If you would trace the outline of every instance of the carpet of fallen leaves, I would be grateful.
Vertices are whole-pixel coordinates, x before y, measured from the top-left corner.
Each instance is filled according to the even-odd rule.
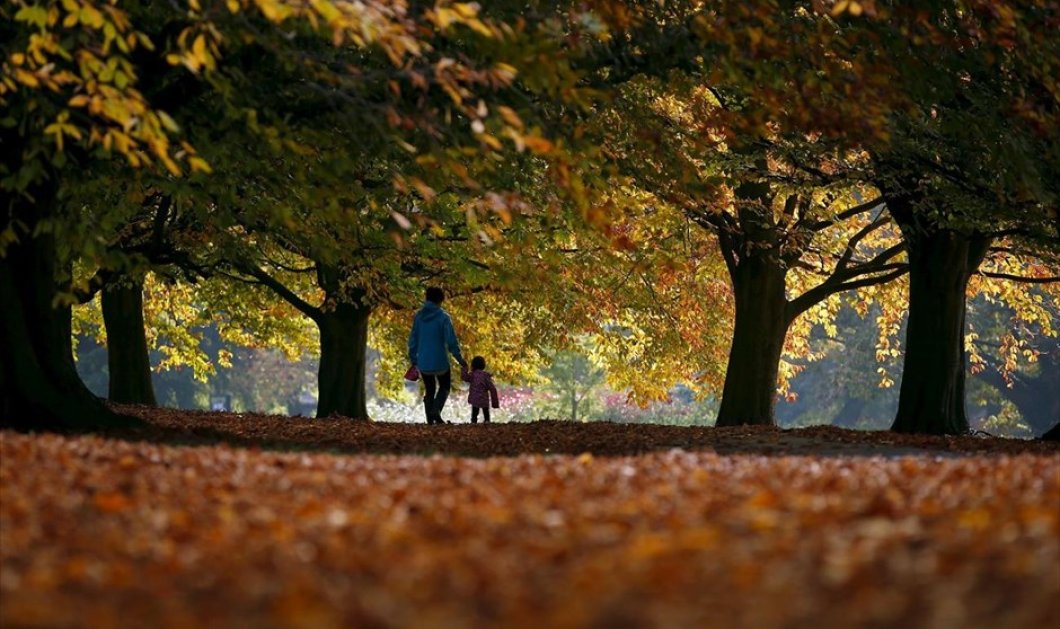
[[[969,436],[941,437],[852,430],[826,426],[788,430],[762,426],[725,428],[545,421],[531,423],[438,425],[359,422],[345,418],[311,419],[248,413],[213,413],[119,405],[118,410],[147,422],[145,428],[113,432],[115,437],[197,445],[221,443],[279,450],[303,450],[342,453],[449,455],[481,457],[527,454],[560,454],[629,455],[673,449],[712,450],[722,454],[892,455],[930,451],[944,453],[1060,453],[1060,445],[1053,443]]]
[[[800,431],[695,429],[558,423],[432,427],[171,413],[131,437],[0,433],[0,627],[344,627],[507,627],[771,626],[1032,627],[1060,625],[1060,451],[1053,445],[990,439],[918,439],[823,429]],[[244,446],[258,442],[279,452]]]

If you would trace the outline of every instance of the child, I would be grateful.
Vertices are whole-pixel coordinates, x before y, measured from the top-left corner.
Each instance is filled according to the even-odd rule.
[[[492,381],[491,373],[485,371],[486,365],[485,358],[476,355],[471,362],[471,370],[469,371],[466,366],[462,368],[462,380],[470,383],[468,401],[472,408],[471,423],[477,423],[480,408],[482,412],[484,423],[490,423],[490,406],[495,409],[499,408],[498,392]]]

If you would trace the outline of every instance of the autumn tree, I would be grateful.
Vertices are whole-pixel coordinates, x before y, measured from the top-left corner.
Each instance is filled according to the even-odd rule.
[[[66,188],[70,197],[66,202],[77,206],[68,210],[83,217],[81,239],[66,237],[67,251],[95,252],[75,258],[70,290],[77,303],[84,305],[99,295],[102,320],[108,342],[108,400],[119,403],[154,405],[144,308],[145,283],[149,270],[169,282],[194,281],[204,276],[206,269],[187,249],[189,243],[185,241],[189,227],[170,196],[157,191],[137,201],[128,199],[129,192],[115,176],[102,176],[101,169],[89,168],[68,178]],[[94,269],[85,269],[85,261],[95,260],[99,266]],[[96,222],[93,217],[101,217],[114,222],[113,226]],[[124,217],[120,211],[121,207],[130,207],[130,213]],[[106,232],[114,235],[106,239],[98,237]],[[141,197],[137,189],[133,194],[134,199]]]
[[[434,34],[423,38],[420,55],[396,73],[391,59],[372,50],[338,49],[316,40],[308,28],[283,38],[268,31],[226,37],[227,63],[210,67],[216,51],[207,45],[200,58],[185,61],[209,86],[184,102],[174,102],[170,112],[212,166],[213,175],[174,183],[162,180],[141,182],[144,190],[165,189],[183,207],[191,207],[201,228],[201,239],[215,248],[206,255],[237,281],[262,284],[311,319],[320,328],[320,413],[365,417],[364,358],[370,315],[382,305],[398,303],[394,296],[408,280],[437,278],[446,258],[454,264],[442,271],[451,278],[474,266],[458,243],[498,237],[496,222],[509,223],[514,210],[510,195],[483,192],[484,187],[508,187],[501,162],[502,137],[517,156],[548,153],[552,145],[499,97],[518,75],[525,92],[557,93],[571,77],[552,78],[562,63],[562,53],[543,65],[537,56],[560,47],[559,39],[525,25],[517,29],[478,20],[472,8],[460,5],[423,13]],[[412,228],[434,234],[410,248],[402,230]],[[180,36],[193,37],[199,26],[186,26]],[[213,27],[224,32],[225,24],[214,19]],[[437,209],[432,215],[420,211],[420,206]],[[260,159],[246,160],[248,150]]]
[[[875,185],[901,232],[910,267],[909,317],[902,389],[894,429],[908,432],[963,433],[969,428],[964,413],[966,287],[986,255],[1001,238],[1018,238],[1031,249],[1057,242],[1055,206],[1057,109],[1049,70],[1056,55],[1056,7],[1049,3],[944,1],[924,3],[888,2],[796,2],[781,12],[751,16],[752,10],[734,6],[699,24],[717,54],[712,72],[716,85],[737,87],[741,104],[723,117],[743,129],[763,128],[772,120],[779,131],[825,137],[869,157],[861,180]],[[742,31],[731,28],[734,20],[744,20],[748,27]]]
[[[1060,238],[1055,219],[1058,163],[1056,132],[1059,111],[1055,98],[1047,96],[1044,65],[1059,53],[1048,25],[1057,19],[1055,6],[1019,2],[994,5],[940,2],[928,13],[900,5],[880,6],[879,13],[866,19],[844,18],[840,20],[852,41],[867,36],[885,43],[882,51],[909,103],[888,118],[889,138],[871,144],[873,177],[886,198],[889,211],[901,229],[910,263],[909,320],[906,335],[905,366],[894,431],[960,434],[968,430],[964,407],[966,370],[965,345],[968,283],[991,251],[1012,254],[1015,268],[1005,279],[1040,282],[1057,273],[1027,265],[1029,256],[1047,257]]]
[[[252,0],[223,3],[190,1],[186,11],[174,4],[135,5],[132,14],[116,7],[113,2],[47,2],[40,5],[19,1],[3,8],[3,71],[0,94],[4,108],[2,184],[4,218],[0,228],[4,244],[0,278],[5,303],[3,333],[3,415],[6,421],[25,421],[26,416],[55,424],[102,425],[116,420],[77,380],[70,355],[68,307],[53,308],[70,277],[58,255],[59,239],[77,227],[79,217],[62,212],[58,204],[65,168],[115,154],[130,168],[181,176],[188,169],[204,172],[211,169],[190,144],[170,142],[179,127],[157,104],[195,92],[196,80],[175,80],[149,99],[140,88],[141,76],[171,64],[197,75],[223,66],[221,21],[236,29],[227,42],[240,42],[243,34],[264,33],[254,44],[284,42],[273,25],[281,23],[312,35],[324,35],[334,46],[376,50],[395,67],[425,52],[417,37],[423,33],[402,3],[314,4]],[[422,13],[429,29],[464,23],[479,29],[473,6],[457,4]],[[437,77],[452,90],[462,82],[460,64]],[[160,22],[171,25],[153,39],[142,30]],[[253,112],[246,112],[253,128]]]
[[[876,191],[846,177],[850,162],[858,158],[806,140],[775,135],[756,140],[735,138],[723,143],[715,112],[731,107],[703,77],[674,73],[666,82],[642,78],[625,85],[604,124],[610,154],[636,185],[680,209],[691,222],[715,235],[731,281],[735,307],[735,323],[717,424],[774,423],[774,409],[781,358],[792,323],[812,310],[811,322],[830,315],[814,309],[837,293],[889,282],[904,273],[900,247]]]
[[[3,58],[0,99],[6,117],[0,135],[4,148],[0,176],[2,250],[0,254],[0,294],[3,302],[0,380],[3,384],[0,410],[6,422],[82,423],[95,426],[117,421],[77,379],[70,350],[70,311],[59,299],[71,274],[59,257],[61,230],[71,219],[60,212],[59,185],[64,169],[90,158],[97,147],[114,148],[134,164],[161,163],[179,171],[161,113],[152,110],[134,86],[133,49],[149,45],[129,22],[125,13],[109,5],[52,2],[41,5],[18,2],[4,6],[0,33]]]

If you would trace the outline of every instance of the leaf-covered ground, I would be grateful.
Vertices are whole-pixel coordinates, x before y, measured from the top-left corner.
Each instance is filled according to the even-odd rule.
[[[1019,440],[975,437],[937,437],[819,427],[790,430],[761,427],[722,428],[549,421],[529,423],[440,425],[358,422],[343,418],[309,419],[273,415],[199,412],[131,406],[117,407],[146,421],[148,428],[114,433],[123,438],[190,444],[222,443],[282,450],[301,450],[380,454],[441,454],[476,457],[554,454],[632,455],[675,448],[700,450],[709,449],[722,453],[845,455],[854,454],[896,455],[930,452],[1060,453],[1056,444]]]
[[[763,626],[1039,627],[1060,624],[1060,452],[1052,445],[989,439],[922,439],[821,429],[791,432],[764,429],[722,430],[555,423],[430,427],[162,412],[139,437],[0,434],[0,627],[165,627],[236,626],[291,627],[510,627]],[[286,452],[241,447],[257,442]],[[475,456],[418,456],[427,451]]]

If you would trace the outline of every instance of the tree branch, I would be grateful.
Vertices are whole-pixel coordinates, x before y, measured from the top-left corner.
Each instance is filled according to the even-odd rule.
[[[1025,283],[1047,284],[1060,282],[1060,276],[1033,277],[1021,276],[1005,273],[982,271],[977,271],[976,274],[987,277],[1002,279]]]
[[[735,230],[734,218],[726,212],[705,212],[689,210],[686,214],[693,222],[703,228],[714,232],[719,240],[719,245],[730,274],[735,274],[739,261],[736,256],[737,243],[733,234]]]
[[[837,269],[841,270],[846,268],[856,249],[859,243],[870,234],[890,221],[890,217],[884,217],[881,212],[881,215],[861,229],[855,235],[851,237],[846,246],[837,263]]]
[[[302,299],[287,287],[263,270],[250,264],[240,266],[240,270],[252,276],[262,285],[268,288],[304,314],[315,321],[319,321],[322,315],[321,309],[310,304]]]
[[[831,283],[827,281],[817,286],[795,299],[789,302],[785,310],[788,321],[792,321],[807,310],[828,297],[839,292],[875,285],[883,284],[898,278],[908,272],[908,265],[895,265],[891,271],[882,275],[875,275],[845,282]]]
[[[837,268],[836,274],[840,276],[839,279],[844,280],[864,274],[878,272],[889,266],[889,261],[895,257],[905,249],[904,243],[898,243],[883,251],[878,254],[870,260],[858,263],[853,266],[846,266],[846,263],[841,269]]]
[[[839,213],[834,217],[817,221],[806,223],[802,226],[812,231],[820,231],[859,214],[869,211],[885,203],[882,196],[869,201],[855,206]]]

